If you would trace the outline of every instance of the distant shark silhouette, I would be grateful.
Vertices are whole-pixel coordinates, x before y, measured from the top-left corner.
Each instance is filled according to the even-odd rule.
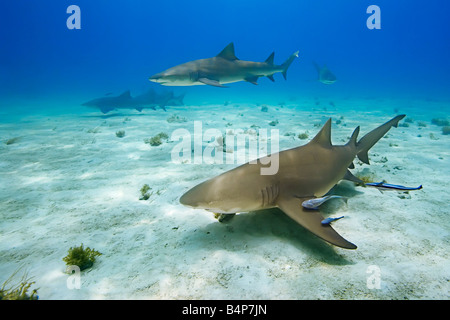
[[[234,44],[230,43],[216,56],[211,58],[196,60],[175,66],[160,73],[154,75],[149,78],[150,81],[159,83],[166,86],[180,86],[209,85],[219,87],[225,87],[224,84],[242,81],[246,81],[256,85],[259,77],[265,76],[274,81],[273,75],[278,72],[282,73],[285,79],[288,68],[296,57],[298,57],[298,51],[293,54],[281,65],[274,65],[274,52],[263,62],[256,62],[240,60],[235,56]]]
[[[204,209],[217,213],[229,214],[239,212],[245,212],[277,207],[298,223],[322,239],[334,245],[348,249],[356,249],[356,245],[346,240],[341,236],[328,224],[321,224],[324,219],[318,210],[308,210],[301,205],[304,201],[325,195],[336,184],[343,179],[363,183],[359,179],[352,175],[348,168],[354,168],[353,161],[356,156],[365,163],[369,163],[368,150],[386,134],[392,126],[397,127],[398,123],[406,115],[399,115],[367,134],[357,142],[359,127],[355,129],[348,143],[340,146],[333,146],[331,142],[331,119],[329,119],[317,135],[306,145],[283,151],[278,153],[279,169],[275,175],[261,175],[261,168],[271,160],[266,157],[259,159],[255,164],[247,163],[204,182],[187,191],[180,199],[180,203],[187,206]]]
[[[316,69],[318,73],[318,81],[325,84],[332,84],[336,82],[337,80],[336,76],[328,69],[326,65],[325,65],[322,67],[321,67],[315,62],[313,62],[313,64]]]
[[[158,106],[166,112],[166,106],[170,105],[175,106],[184,105],[183,101],[184,95],[177,96],[176,97],[172,91],[169,91],[158,93],[153,89],[151,87],[148,91],[133,98],[128,90],[117,96],[110,96],[102,97],[91,100],[82,104],[84,106],[92,107],[100,109],[101,112],[105,114],[116,109],[134,109],[140,112],[145,108],[150,108],[156,111],[156,106]]]

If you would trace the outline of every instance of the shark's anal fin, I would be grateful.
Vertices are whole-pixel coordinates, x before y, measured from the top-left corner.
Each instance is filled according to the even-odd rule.
[[[258,76],[249,76],[245,78],[244,79],[244,80],[251,83],[255,85],[258,85],[257,80],[258,80]]]
[[[298,198],[291,196],[293,197],[280,197],[277,202],[278,207],[287,215],[302,226],[324,240],[334,245],[347,249],[355,249],[358,247],[342,237],[329,225],[322,225],[321,222],[325,218],[316,210],[308,210],[302,207],[302,202],[310,198]]]
[[[357,184],[364,185],[364,182],[360,179],[356,177],[348,170],[347,169],[345,176],[342,178],[345,180],[351,181]]]
[[[206,78],[202,77],[204,78],[199,78],[198,81],[207,85],[211,85],[212,86],[225,88],[227,87],[221,84],[217,81]]]

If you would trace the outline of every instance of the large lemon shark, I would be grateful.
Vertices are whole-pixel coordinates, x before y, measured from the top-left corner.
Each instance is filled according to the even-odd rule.
[[[159,83],[166,86],[180,86],[209,85],[219,87],[225,87],[223,84],[231,83],[241,81],[246,81],[256,85],[259,77],[265,76],[274,81],[273,74],[281,72],[286,80],[286,74],[289,67],[295,58],[298,57],[298,51],[291,55],[282,65],[274,65],[274,52],[263,62],[257,62],[240,60],[236,57],[233,43],[229,43],[217,56],[210,58],[191,61],[178,65],[156,74],[149,78],[150,81]]]
[[[388,132],[391,127],[397,127],[399,121],[406,115],[399,115],[368,133],[357,142],[357,138],[360,130],[359,125],[354,131],[348,143],[344,145],[331,145],[331,119],[329,119],[313,139],[305,145],[291,149],[279,152],[277,157],[279,162],[278,171],[271,175],[262,175],[261,170],[269,161],[266,156],[251,163],[247,163],[197,185],[185,193],[180,199],[181,204],[195,208],[199,208],[218,213],[228,214],[253,211],[269,208],[277,207],[295,221],[322,239],[336,246],[348,249],[356,249],[356,245],[346,240],[340,235],[328,224],[321,224],[324,219],[319,210],[308,210],[302,206],[303,201],[323,196],[342,179],[362,183],[347,169],[354,168],[353,161],[357,156],[362,162],[369,164],[368,151],[375,144]]]

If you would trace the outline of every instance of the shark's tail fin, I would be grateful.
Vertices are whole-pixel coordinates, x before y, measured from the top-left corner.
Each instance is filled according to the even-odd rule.
[[[368,154],[368,150],[380,140],[389,130],[392,126],[397,127],[399,121],[405,117],[405,115],[398,115],[392,119],[375,129],[370,132],[360,139],[356,145],[357,149],[357,155],[360,160],[365,163],[369,164]]]
[[[287,71],[289,67],[294,60],[294,59],[298,57],[298,55],[299,51],[297,51],[291,55],[282,65],[283,69],[282,73],[285,80],[286,80],[287,75]]]

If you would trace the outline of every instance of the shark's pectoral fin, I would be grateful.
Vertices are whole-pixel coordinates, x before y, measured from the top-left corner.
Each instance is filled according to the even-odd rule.
[[[324,240],[334,245],[347,249],[355,249],[358,247],[342,237],[329,225],[322,225],[320,221],[325,220],[318,210],[308,210],[302,207],[302,202],[309,198],[284,197],[280,197],[277,202],[278,207],[291,218],[302,226]]]
[[[218,82],[218,81],[206,78],[199,78],[198,81],[207,85],[211,85],[212,86],[226,88],[226,86],[224,86]]]
[[[245,78],[244,79],[244,80],[251,83],[255,85],[258,85],[257,80],[258,80],[258,76],[249,76]]]
[[[100,106],[100,111],[104,114],[108,113],[108,112],[113,110],[116,108],[112,107],[108,107],[102,106],[101,108]]]

